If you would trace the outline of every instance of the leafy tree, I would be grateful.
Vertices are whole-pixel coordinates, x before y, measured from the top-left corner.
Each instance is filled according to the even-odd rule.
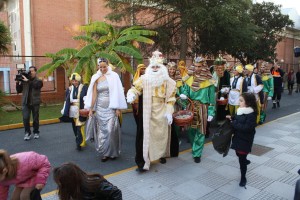
[[[96,60],[100,57],[107,58],[114,66],[118,67],[123,71],[133,72],[131,65],[130,67],[129,58],[132,56],[139,63],[141,63],[143,58],[139,48],[139,43],[152,44],[155,42],[148,37],[156,36],[157,32],[145,29],[140,26],[127,27],[123,28],[117,28],[104,22],[99,22],[95,21],[87,25],[81,26],[81,31],[85,34],[83,35],[73,37],[73,40],[84,41],[85,45],[78,50],[69,48],[63,49],[54,54],[46,54],[46,56],[52,59],[52,62],[46,64],[40,68],[38,72],[41,72],[47,70],[47,75],[50,75],[57,67],[61,66],[68,70],[68,73],[75,72],[83,74],[84,82],[89,82],[92,74],[96,72],[97,66]]]
[[[120,1],[111,0],[107,0],[107,6],[114,10],[107,17],[111,20],[119,21],[122,20],[128,21],[134,19],[136,24],[148,25],[155,28],[158,32],[158,38],[156,44],[160,46],[162,51],[168,54],[180,50],[180,59],[185,59],[187,55],[190,56],[196,53],[211,53],[216,54],[221,50],[225,50],[225,45],[230,43],[230,46],[236,46],[239,44],[233,44],[232,40],[233,36],[232,31],[237,29],[248,28],[253,33],[253,26],[247,27],[249,20],[247,13],[251,4],[251,0],[232,0],[228,1],[218,0],[188,0],[184,1],[180,0],[124,0]],[[240,41],[244,41],[246,34],[240,36]],[[238,30],[235,35],[243,32]],[[141,15],[141,13],[147,13],[147,15]],[[135,20],[134,16],[137,16]]]
[[[8,47],[11,43],[11,38],[9,30],[4,24],[4,23],[0,21],[0,54],[4,54],[8,52]]]
[[[245,53],[245,55],[249,62],[254,62],[259,59],[269,60],[273,60],[276,58],[276,54],[275,54],[277,43],[283,39],[284,35],[284,28],[288,26],[293,26],[294,24],[292,20],[290,20],[288,15],[283,15],[280,10],[281,6],[270,2],[263,2],[254,4],[250,11],[250,15],[253,23],[259,27],[259,33],[256,39],[256,44],[254,48],[249,51]]]

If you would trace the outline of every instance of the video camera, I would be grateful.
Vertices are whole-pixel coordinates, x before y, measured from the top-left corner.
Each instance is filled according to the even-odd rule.
[[[28,80],[30,77],[30,71],[26,71],[25,68],[25,64],[16,64],[16,66],[18,73],[15,78],[15,81],[23,81],[23,76],[25,76]]]

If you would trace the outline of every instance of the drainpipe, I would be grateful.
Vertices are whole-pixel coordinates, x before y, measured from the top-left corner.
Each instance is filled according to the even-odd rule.
[[[31,22],[31,4],[30,0],[23,0],[23,9],[24,33],[24,43],[25,55],[28,56],[33,56],[32,53],[32,41]],[[27,65],[26,66],[27,70],[29,67],[30,66],[32,66],[32,57],[26,57],[25,60]]]
[[[85,0],[85,24],[88,24],[89,22],[89,0]]]

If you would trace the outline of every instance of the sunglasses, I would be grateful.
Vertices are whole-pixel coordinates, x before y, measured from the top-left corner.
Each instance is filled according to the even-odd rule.
[[[99,63],[104,62],[108,64],[108,60],[105,58],[99,58],[98,60],[98,64],[101,64]]]

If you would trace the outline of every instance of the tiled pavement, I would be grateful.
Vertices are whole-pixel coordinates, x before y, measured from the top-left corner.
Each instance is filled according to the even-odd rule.
[[[248,167],[247,179],[248,181],[246,189],[238,186],[240,176],[238,160],[233,150],[224,158],[214,150],[212,144],[206,145],[202,156],[202,160],[200,164],[194,163],[190,152],[184,152],[177,158],[168,159],[166,164],[155,163],[151,165],[150,171],[142,174],[138,173],[133,169],[114,175],[108,177],[108,180],[117,186],[122,190],[124,200],[183,200],[196,200],[200,199],[211,200],[236,200],[234,199],[250,200],[267,199],[276,200],[293,199],[295,183],[300,177],[297,172],[300,167],[300,113],[296,113],[280,119],[271,122],[257,128],[257,132],[255,138],[255,145],[253,149],[253,154],[248,156],[251,163]],[[44,195],[44,200],[54,200],[58,199],[54,193]]]

